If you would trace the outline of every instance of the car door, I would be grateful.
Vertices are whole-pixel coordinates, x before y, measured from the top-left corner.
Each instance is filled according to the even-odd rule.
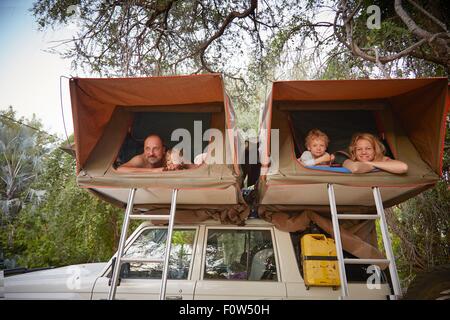
[[[286,288],[280,277],[278,270],[278,257],[275,249],[274,240],[271,228],[253,228],[241,227],[237,228],[227,227],[208,227],[203,248],[204,255],[200,279],[196,284],[194,300],[219,299],[223,300],[232,299],[286,299]]]
[[[194,227],[176,227],[173,232],[171,253],[170,255],[168,279],[166,290],[166,299],[193,299],[193,295],[195,283],[192,279],[192,259],[195,253],[195,245],[198,232],[198,228]],[[161,279],[163,267],[163,263],[134,262],[123,264],[120,281],[120,284],[117,288],[115,299],[132,299],[136,300],[141,299],[159,299],[161,284]],[[124,257],[134,259],[159,259],[164,257],[165,246],[167,234],[167,227],[147,227],[140,232],[125,249]],[[107,299],[110,288],[111,268],[110,266],[96,282],[93,289],[92,299]]]

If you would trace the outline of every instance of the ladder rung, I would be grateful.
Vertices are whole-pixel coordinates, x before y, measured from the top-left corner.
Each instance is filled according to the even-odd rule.
[[[164,261],[164,259],[162,258],[144,259],[134,258],[122,258],[121,261],[121,263],[158,263],[163,263]]]
[[[148,215],[139,214],[135,215],[129,215],[130,219],[137,220],[169,220],[170,216],[168,215]]]
[[[386,259],[344,259],[344,263],[349,264],[389,264],[390,262],[390,260]]]
[[[379,218],[379,216],[378,215],[370,214],[339,214],[337,215],[338,219],[357,220],[374,220]]]

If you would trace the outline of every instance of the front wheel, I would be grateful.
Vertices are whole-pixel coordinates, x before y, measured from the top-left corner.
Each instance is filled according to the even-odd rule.
[[[415,279],[411,283],[404,298],[408,300],[450,300],[450,265],[442,265],[444,266],[439,266],[429,272],[427,272],[417,275]]]

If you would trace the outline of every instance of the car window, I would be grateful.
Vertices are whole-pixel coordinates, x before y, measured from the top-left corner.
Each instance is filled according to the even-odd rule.
[[[194,229],[177,229],[173,231],[171,253],[170,255],[168,279],[187,279],[188,277],[192,256],[196,230]],[[145,229],[127,250],[124,255],[124,258],[141,259],[159,259],[164,258],[167,229]],[[122,278],[143,279],[141,278],[152,279],[161,279],[163,267],[163,263],[143,263],[133,262],[124,264],[125,271],[122,274]]]
[[[204,279],[225,280],[278,281],[277,268],[275,260],[272,239],[270,230],[245,230],[209,229],[207,240]]]

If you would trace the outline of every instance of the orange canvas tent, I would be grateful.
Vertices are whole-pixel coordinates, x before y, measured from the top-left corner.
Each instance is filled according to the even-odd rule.
[[[374,207],[370,186],[377,186],[381,188],[384,204],[388,207],[404,201],[430,187],[438,180],[442,169],[443,147],[445,136],[446,118],[449,106],[447,78],[429,78],[424,79],[343,80],[305,81],[283,81],[275,82],[263,113],[260,131],[266,135],[261,137],[267,151],[263,156],[262,162],[269,163],[271,138],[270,129],[279,129],[279,159],[271,159],[270,165],[261,177],[258,190],[260,206],[282,205],[287,206],[302,206],[308,209],[328,209],[327,184],[332,182],[335,186],[337,203],[343,208],[356,212],[373,211]],[[380,171],[361,175],[315,170],[304,167],[296,160],[304,149],[304,141],[307,131],[313,128],[319,128],[330,136],[330,152],[348,148],[352,133],[364,131],[372,132],[385,142],[391,157],[407,163],[409,168],[408,173],[404,175],[396,175]]]
[[[229,98],[225,92],[221,75],[217,74],[204,75],[128,78],[71,78],[70,85],[74,129],[78,184],[106,200],[122,207],[126,206],[128,189],[137,188],[134,206],[142,210],[166,211],[170,204],[171,190],[175,188],[180,190],[177,203],[179,211],[186,210],[186,215],[178,215],[177,219],[194,219],[212,216],[225,222],[241,222],[247,216],[247,210],[240,191],[242,177],[236,156],[237,141],[232,133],[235,129],[235,114]],[[202,135],[206,129],[217,129],[222,133],[224,145],[230,154],[223,154],[224,162],[217,164],[204,164],[197,168],[193,169],[155,173],[121,173],[116,170],[118,158],[122,157],[124,162],[137,153],[141,153],[144,139],[150,133],[160,134],[169,147],[173,146],[170,133],[177,129],[187,130],[192,134],[195,121],[203,127]],[[232,163],[227,163],[225,157],[232,159]],[[232,137],[224,139],[231,132]],[[134,149],[128,148],[133,143]]]

